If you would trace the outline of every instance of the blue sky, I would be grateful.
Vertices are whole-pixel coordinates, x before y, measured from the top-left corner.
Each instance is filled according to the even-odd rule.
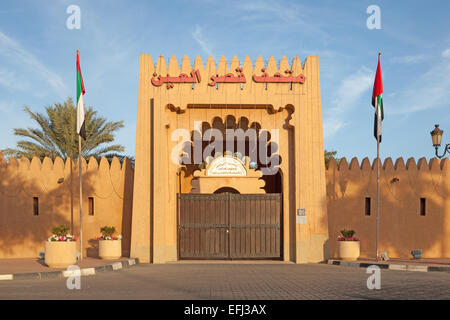
[[[79,49],[84,80],[86,88],[85,103],[110,120],[125,120],[125,127],[117,133],[116,141],[126,147],[126,154],[134,155],[137,105],[139,53],[148,53],[155,57],[161,54],[167,58],[174,54],[180,60],[186,53],[192,61],[199,54],[204,62],[210,54],[218,61],[223,54],[229,61],[235,55],[242,61],[247,54],[253,61],[260,55],[266,61],[272,56],[279,61],[284,55],[291,61],[294,56],[299,56],[302,61],[309,55],[319,55],[322,103],[324,124],[325,148],[337,150],[340,157],[376,157],[376,141],[373,136],[373,109],[370,104],[378,52],[382,51],[385,120],[383,126],[382,158],[434,157],[429,133],[437,122],[444,131],[443,143],[450,143],[450,21],[448,17],[450,1],[431,1],[424,5],[423,1],[356,0],[350,1],[164,1],[158,2],[139,0],[128,1],[116,0],[77,1],[49,0],[3,0],[0,5],[0,149],[14,146],[18,139],[13,134],[13,128],[35,126],[22,110],[25,104],[35,111],[43,111],[45,107],[75,95],[75,51]],[[74,4],[81,8],[81,30],[70,30],[66,27],[67,7]],[[381,30],[369,30],[365,24],[369,15],[365,10],[371,5],[378,5],[381,10]]]

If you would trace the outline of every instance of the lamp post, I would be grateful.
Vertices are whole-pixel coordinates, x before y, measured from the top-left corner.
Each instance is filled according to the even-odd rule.
[[[433,146],[435,147],[436,153],[436,157],[439,157],[437,158],[442,159],[446,154],[448,151],[450,154],[450,144],[446,144],[444,149],[444,153],[441,155],[438,154],[438,149],[441,145],[442,136],[444,131],[440,129],[438,124],[436,124],[434,130],[430,132],[432,139]]]

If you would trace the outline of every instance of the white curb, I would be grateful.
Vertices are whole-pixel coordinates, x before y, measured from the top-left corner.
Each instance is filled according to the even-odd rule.
[[[430,267],[426,265],[414,265],[392,264],[387,264],[373,263],[373,265],[379,266],[384,265],[383,269],[386,268],[390,270],[406,271],[421,272],[438,271],[442,271],[440,270],[432,269],[429,268],[436,268],[434,267]],[[337,260],[332,259],[328,259],[327,263],[329,264],[327,265],[337,265],[349,267],[362,267],[366,268],[369,263],[364,262],[358,263],[360,262],[353,262]],[[446,270],[442,270],[444,273],[445,271]],[[446,267],[442,268],[445,269]]]
[[[393,270],[398,270],[403,271],[407,270],[407,269],[406,265],[392,264],[390,264],[388,269]]]
[[[407,268],[408,271],[415,271],[422,272],[426,272],[428,271],[428,267],[426,266],[420,266],[408,265]]]
[[[63,278],[64,277],[81,276],[81,274],[80,270],[71,270],[67,271],[62,271]]]
[[[5,275],[0,275],[0,280],[13,280],[13,275],[11,274],[3,274]]]
[[[95,268],[83,268],[85,269],[81,269],[81,274],[82,276],[95,275]]]
[[[50,272],[46,272],[28,273],[20,274],[20,279],[25,278],[41,279],[54,278],[53,277],[44,276],[47,274],[53,274],[60,275],[64,278],[72,277],[77,276],[83,276],[96,275],[96,268],[99,272],[104,271],[110,271],[110,270],[114,271],[123,269],[123,261],[119,262],[112,263],[97,267],[86,268],[81,269],[77,268],[73,270],[55,271]],[[0,274],[0,281],[5,280],[16,280],[13,274]],[[127,259],[128,265],[129,266],[135,265],[139,263],[139,261],[136,257],[131,259]],[[35,277],[36,274],[39,277]],[[23,277],[28,276],[29,277]]]
[[[111,263],[113,270],[117,270],[122,269],[122,264],[121,262],[117,262],[112,264]]]

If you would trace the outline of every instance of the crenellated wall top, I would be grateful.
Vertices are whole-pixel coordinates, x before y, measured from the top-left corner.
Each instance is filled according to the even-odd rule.
[[[33,170],[38,170],[43,171],[47,170],[70,168],[70,158],[68,158],[64,161],[61,157],[56,157],[53,162],[49,157],[45,157],[42,161],[37,157],[33,157],[31,161],[27,157],[17,158],[12,158],[6,159],[0,150],[0,170],[7,169],[12,166]],[[100,170],[121,170],[129,167],[131,170],[131,160],[128,158],[124,158],[122,164],[116,156],[109,162],[106,158],[102,157],[98,163],[96,157],[90,157],[88,161],[82,157],[82,167],[84,171],[87,167],[87,171]],[[78,169],[78,161],[74,159],[72,169],[74,170]]]
[[[228,62],[223,55],[217,63],[211,56],[204,63],[198,55],[192,64],[188,57],[184,56],[180,63],[174,55],[168,60],[161,55],[154,61],[150,55],[142,53],[140,62],[141,66],[140,79],[140,93],[143,103],[148,104],[148,98],[157,97],[161,104],[170,104],[172,109],[181,110],[215,104],[219,107],[239,108],[243,105],[252,105],[256,108],[264,108],[269,106],[277,111],[289,105],[298,105],[299,97],[308,95],[313,96],[319,95],[319,77],[318,56],[308,56],[303,64],[297,56],[290,61],[284,56],[277,62],[273,56],[266,61],[260,56],[253,62],[247,55],[242,62],[235,56]]]
[[[391,157],[387,157],[380,167],[383,170],[394,170],[398,171],[405,170],[409,171],[413,170],[418,171],[442,171],[450,168],[450,162],[448,158],[441,159],[433,158],[428,161],[424,157],[419,159],[417,162],[414,158],[410,158],[405,162],[402,157],[396,159],[395,164]],[[364,158],[360,164],[359,159],[355,157],[351,159],[350,164],[345,157],[340,159],[339,163],[333,158],[328,162],[327,171],[331,171],[335,170],[342,171],[346,171],[350,170],[355,171],[369,171],[376,170],[376,165],[377,161],[375,158],[371,163],[368,157]]]

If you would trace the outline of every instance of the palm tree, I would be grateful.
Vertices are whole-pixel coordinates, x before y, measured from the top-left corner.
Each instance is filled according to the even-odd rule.
[[[76,131],[77,111],[72,99],[68,98],[63,104],[57,103],[53,106],[46,106],[46,114],[32,112],[28,106],[24,108],[25,112],[39,125],[39,128],[27,128],[29,129],[18,128],[14,129],[14,135],[31,139],[29,140],[21,140],[17,142],[17,149],[7,149],[3,151],[5,155],[18,158],[23,156],[30,159],[36,156],[42,160],[46,156],[53,160],[58,156],[65,160],[69,157],[74,160],[78,154],[78,135]],[[124,151],[124,147],[117,144],[107,145],[114,141],[114,132],[123,127],[123,121],[113,122],[106,122],[105,118],[97,116],[97,112],[93,111],[92,107],[85,108],[85,119],[86,141],[82,139],[81,143],[82,147],[82,156],[87,159],[92,156],[98,159],[104,157],[110,159],[114,156],[124,157],[119,153]]]

